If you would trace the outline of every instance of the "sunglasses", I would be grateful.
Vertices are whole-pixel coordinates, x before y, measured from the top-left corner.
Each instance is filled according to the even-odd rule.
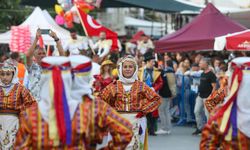
[[[6,72],[8,73],[1,73],[0,75],[3,76],[11,76],[13,74],[10,72]]]

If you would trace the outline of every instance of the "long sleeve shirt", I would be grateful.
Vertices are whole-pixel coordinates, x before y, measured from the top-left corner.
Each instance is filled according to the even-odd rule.
[[[158,94],[144,83],[140,81],[136,80],[133,84],[129,92],[125,92],[123,85],[121,81],[117,81],[108,85],[107,87],[102,90],[99,96],[105,101],[118,111],[124,112],[143,112],[143,114],[146,114],[152,112],[158,108],[161,102],[160,97]]]
[[[103,57],[109,54],[112,43],[112,41],[110,40],[102,40],[104,41],[99,40],[95,45],[94,43],[93,49],[97,49],[98,50],[97,55],[99,55],[99,57]]]
[[[28,89],[27,89],[22,85],[18,83],[17,83],[11,86],[11,88],[7,91],[5,90],[8,90],[3,87],[0,87],[0,113],[8,113],[17,114],[17,115],[23,110],[37,102],[36,101],[31,94]]]

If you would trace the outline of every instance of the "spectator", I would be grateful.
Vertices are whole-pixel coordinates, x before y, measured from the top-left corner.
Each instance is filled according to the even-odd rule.
[[[131,42],[127,42],[126,45],[126,54],[129,55],[136,56],[136,51],[137,45],[135,43]]]
[[[191,70],[186,72],[185,75],[188,75],[190,78],[190,87],[191,85],[190,90],[190,107],[192,118],[192,120],[195,119],[194,112],[195,101],[198,93],[198,87],[200,83],[200,78],[201,74],[203,71],[199,69],[199,64],[193,63],[191,69]]]
[[[100,32],[99,37],[99,41],[98,39],[97,43],[94,44],[93,49],[96,50],[97,50],[97,54],[100,58],[101,60],[105,60],[104,59],[110,52],[111,47],[112,43],[112,41],[107,39],[106,38],[106,32]]]
[[[170,134],[171,132],[171,118],[170,107],[171,101],[176,95],[176,84],[175,77],[172,60],[166,60],[165,63],[164,67],[161,73],[161,76],[163,80],[163,87],[159,90],[159,94],[162,98],[162,103],[159,108],[159,116],[161,121],[160,125],[160,129],[155,133],[158,134]]]
[[[204,109],[205,113],[207,119],[208,121],[209,114],[205,107],[204,108],[204,103],[207,98],[212,92],[216,90],[216,77],[209,67],[209,59],[207,58],[202,58],[200,61],[199,65],[203,72],[201,75],[200,82],[200,84],[198,88],[198,97],[196,98],[195,109],[194,111],[197,125],[197,128],[195,132],[193,132],[193,135],[197,135],[200,134],[203,127],[203,118],[202,113]]]
[[[92,69],[90,73],[90,85],[94,85],[93,84],[95,80],[94,76],[101,74],[100,73],[100,65],[98,63],[98,56],[96,55],[94,55],[92,59]]]
[[[63,47],[64,50],[67,51],[67,54],[70,55],[75,52],[72,51],[77,50],[79,50],[80,53],[84,54],[88,53],[86,52],[89,48],[88,40],[86,39],[81,38],[77,37],[77,33],[76,30],[72,29],[71,28],[70,33],[71,38]]]
[[[172,60],[173,64],[173,68],[175,72],[176,71],[178,67],[178,66],[177,62],[173,60],[171,53],[164,53],[164,59],[165,61]]]
[[[179,54],[178,53],[177,58],[179,61],[182,60],[184,60],[179,63],[179,67],[177,70],[175,74],[176,74],[177,90],[177,97],[180,114],[180,118],[177,124],[180,125],[182,125],[188,121],[188,123],[191,119],[191,115],[189,103],[190,85],[189,76],[185,75],[186,72],[189,71],[190,63],[189,59],[184,56],[182,55],[184,54]]]
[[[220,58],[216,57],[215,57],[213,61],[213,66],[212,66],[214,69],[214,73],[216,74],[217,78],[219,74],[221,70],[220,71],[220,66],[221,62],[222,62]]]
[[[113,78],[112,71],[115,65],[114,64],[111,60],[106,60],[104,61],[103,62],[100,67],[100,73],[99,75],[95,75],[94,77],[95,79],[95,83],[94,81],[93,86],[95,94],[95,95],[99,95],[97,94],[108,85],[113,82],[114,76]]]
[[[199,64],[200,60],[204,57],[202,55],[198,53],[195,57],[195,59],[194,63],[195,63]]]
[[[40,64],[41,66],[41,61],[46,55],[45,49],[42,48],[37,46],[37,43],[41,35],[41,31],[39,28],[36,33],[36,37],[28,51],[27,56],[27,67],[29,75],[28,88],[31,92],[34,97],[37,101],[40,101],[40,94],[39,94],[41,89],[40,84],[41,74],[42,70]],[[60,55],[64,55],[64,51],[62,47],[61,43],[55,32],[52,31],[48,34],[55,40],[56,44],[56,45]],[[33,61],[33,56],[35,57],[35,61]]]
[[[141,40],[137,42],[137,48],[139,51],[139,56],[143,55],[148,52],[149,52],[149,49],[154,49],[154,46],[152,41],[148,36],[144,35],[142,35]]]

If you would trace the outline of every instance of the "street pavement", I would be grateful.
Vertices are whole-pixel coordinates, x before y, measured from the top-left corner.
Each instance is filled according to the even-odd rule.
[[[193,136],[192,133],[195,129],[193,127],[189,127],[185,126],[184,127],[174,126],[170,135],[163,135],[153,136],[149,136],[149,150],[199,150],[199,148],[200,136]]]

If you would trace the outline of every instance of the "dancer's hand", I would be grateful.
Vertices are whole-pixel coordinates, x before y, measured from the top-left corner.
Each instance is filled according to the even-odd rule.
[[[137,112],[136,118],[142,118],[144,116],[143,112],[139,112],[138,114]]]

